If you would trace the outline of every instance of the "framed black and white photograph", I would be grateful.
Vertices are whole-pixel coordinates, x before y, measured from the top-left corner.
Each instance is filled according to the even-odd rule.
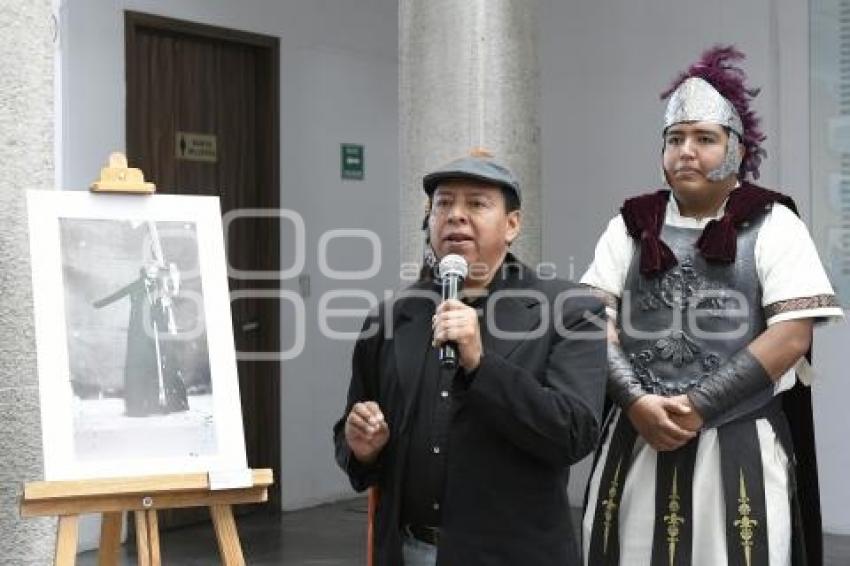
[[[90,193],[79,191],[29,191],[28,204],[35,320],[46,480],[53,480],[235,470],[247,468],[245,453],[220,211],[218,198],[168,195],[144,196]]]

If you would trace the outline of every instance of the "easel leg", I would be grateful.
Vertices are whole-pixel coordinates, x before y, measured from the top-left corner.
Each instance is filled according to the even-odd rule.
[[[119,562],[120,541],[123,513],[119,512],[111,512],[102,514],[100,542],[98,557],[98,566],[117,566]]]
[[[160,541],[159,536],[157,510],[151,509],[146,512],[147,518],[150,553],[151,562],[151,566],[161,566]]]
[[[78,515],[64,515],[59,517],[54,566],[74,566],[76,557],[78,533]]]
[[[229,505],[214,505],[209,507],[211,514],[219,547],[220,554],[223,566],[245,566],[245,563],[231,506]]]
[[[134,511],[135,521],[136,542],[137,548],[138,566],[151,566],[151,561],[149,544],[148,525],[146,518],[146,511],[140,510]]]
[[[161,560],[157,513],[153,508],[145,511],[135,511],[135,517],[138,557],[138,566],[161,566]]]

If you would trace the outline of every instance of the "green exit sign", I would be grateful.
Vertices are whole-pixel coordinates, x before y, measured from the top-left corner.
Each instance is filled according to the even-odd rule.
[[[364,154],[364,146],[359,144],[349,144],[343,143],[341,146],[341,179],[363,180],[364,176],[365,161]]]

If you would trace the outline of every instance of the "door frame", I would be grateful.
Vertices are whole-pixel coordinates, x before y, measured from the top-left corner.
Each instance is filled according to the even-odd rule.
[[[271,208],[280,209],[280,38],[244,31],[231,29],[129,10],[124,10],[125,48],[125,84],[129,84],[129,67],[126,63],[135,48],[137,30],[144,29],[249,46],[264,52],[264,64],[258,75],[264,81],[263,95],[272,99],[268,101],[269,114],[266,120],[258,121],[257,132],[263,143],[258,144],[258,159],[267,166],[259,168],[258,180],[259,186],[274,188],[263,195],[264,202]],[[281,361],[249,362],[264,365],[273,379],[262,379],[268,386],[268,395],[277,402],[272,404],[268,425],[270,449],[268,453],[272,462],[277,486],[269,491],[269,501],[262,507],[267,511],[278,514],[281,510],[280,474],[281,470]],[[139,120],[143,117],[131,116],[131,110],[138,106],[135,99],[138,94],[126,88],[125,122],[126,154],[130,156],[137,155],[139,150],[137,140],[132,138],[130,133],[140,131],[132,126],[134,120]],[[279,269],[280,257],[280,233],[273,230],[268,245],[270,260],[274,264],[268,269]],[[280,349],[280,316],[278,312],[275,326],[268,330],[267,344],[273,344],[276,349]],[[253,281],[252,286],[256,288],[267,288],[271,285],[279,286],[279,281]]]

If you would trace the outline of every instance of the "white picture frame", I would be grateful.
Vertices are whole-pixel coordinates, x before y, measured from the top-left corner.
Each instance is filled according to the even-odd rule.
[[[202,196],[98,194],[81,191],[29,191],[27,196],[34,309],[45,475],[47,481],[243,470],[247,468],[219,198]]]

